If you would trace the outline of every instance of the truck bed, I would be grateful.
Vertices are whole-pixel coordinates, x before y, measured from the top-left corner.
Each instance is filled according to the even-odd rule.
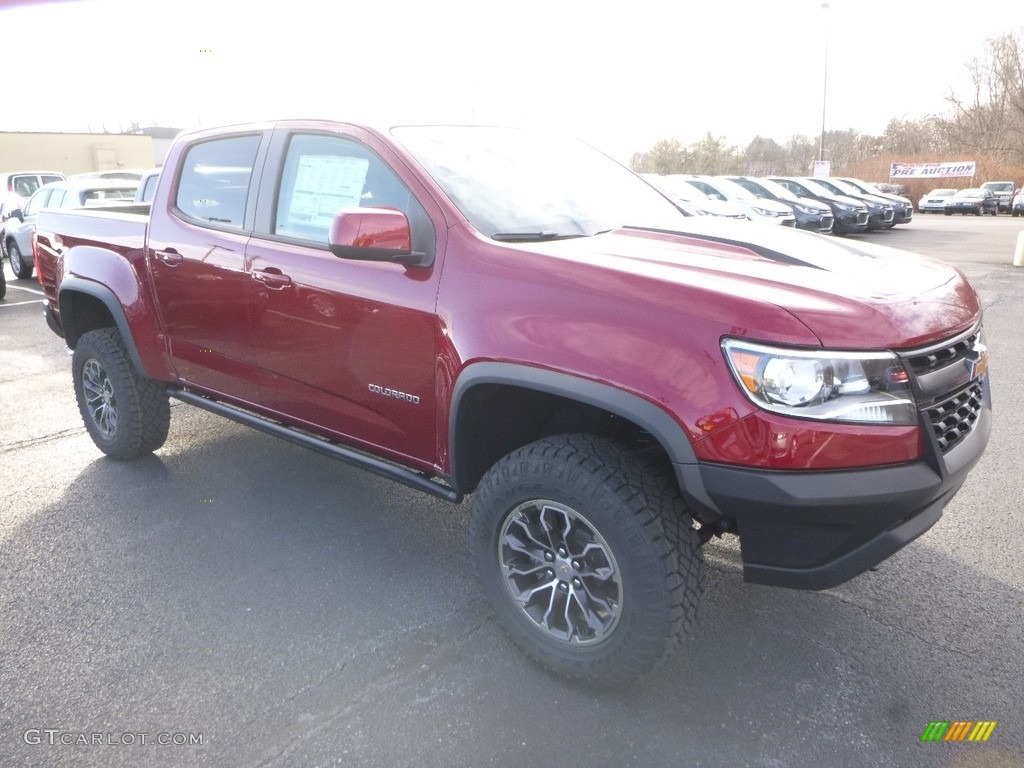
[[[149,219],[150,207],[147,203],[99,208],[64,210],[43,210],[39,212],[36,223],[36,238],[59,254],[73,246],[92,245],[113,251],[130,260],[143,256]],[[35,248],[35,256],[39,281],[53,310],[57,311],[56,292],[62,270],[61,256],[55,256],[47,249]]]

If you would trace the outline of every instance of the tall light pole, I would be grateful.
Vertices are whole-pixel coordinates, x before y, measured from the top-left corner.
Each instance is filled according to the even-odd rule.
[[[819,149],[819,161],[824,162],[826,110],[827,98],[828,66],[829,28],[827,13],[829,6],[829,2],[821,2],[821,8],[823,13],[824,23],[824,36],[825,42],[823,88],[822,105],[822,119]]]

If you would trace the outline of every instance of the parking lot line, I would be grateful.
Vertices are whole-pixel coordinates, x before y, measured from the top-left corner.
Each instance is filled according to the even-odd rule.
[[[12,307],[32,304],[33,305],[37,305],[41,303],[39,300],[30,300],[28,301],[16,302],[12,303],[6,302],[0,302],[0,308],[8,307]]]
[[[15,284],[8,282],[7,286],[8,290],[18,290],[45,297],[45,293],[43,291],[36,289],[28,288]]]

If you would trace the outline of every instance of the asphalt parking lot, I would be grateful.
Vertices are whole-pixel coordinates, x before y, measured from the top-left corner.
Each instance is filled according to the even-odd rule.
[[[12,278],[0,313],[0,767],[233,766],[758,766],[938,766],[1007,768],[1024,766],[1024,572],[1021,500],[1024,496],[1024,369],[1020,330],[1024,322],[1024,269],[1010,266],[1021,219],[919,216],[909,226],[859,238],[951,261],[967,273],[984,297],[996,419],[988,451],[936,527],[874,571],[825,593],[798,592],[743,584],[734,542],[709,543],[705,595],[696,635],[656,673],[627,691],[595,693],[563,683],[526,662],[503,634],[477,591],[466,552],[466,508],[449,505],[184,405],[173,404],[171,437],[155,456],[126,465],[103,458],[82,428],[70,382],[70,357],[42,320],[37,283]],[[920,743],[925,726],[936,720],[997,721],[987,743]]]

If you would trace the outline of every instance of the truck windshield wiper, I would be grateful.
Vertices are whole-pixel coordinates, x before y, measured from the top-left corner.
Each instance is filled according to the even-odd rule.
[[[586,236],[581,233],[576,233],[568,234],[555,231],[541,230],[537,231],[507,232],[498,232],[491,235],[491,239],[503,242],[535,242],[553,240],[576,238]]]

